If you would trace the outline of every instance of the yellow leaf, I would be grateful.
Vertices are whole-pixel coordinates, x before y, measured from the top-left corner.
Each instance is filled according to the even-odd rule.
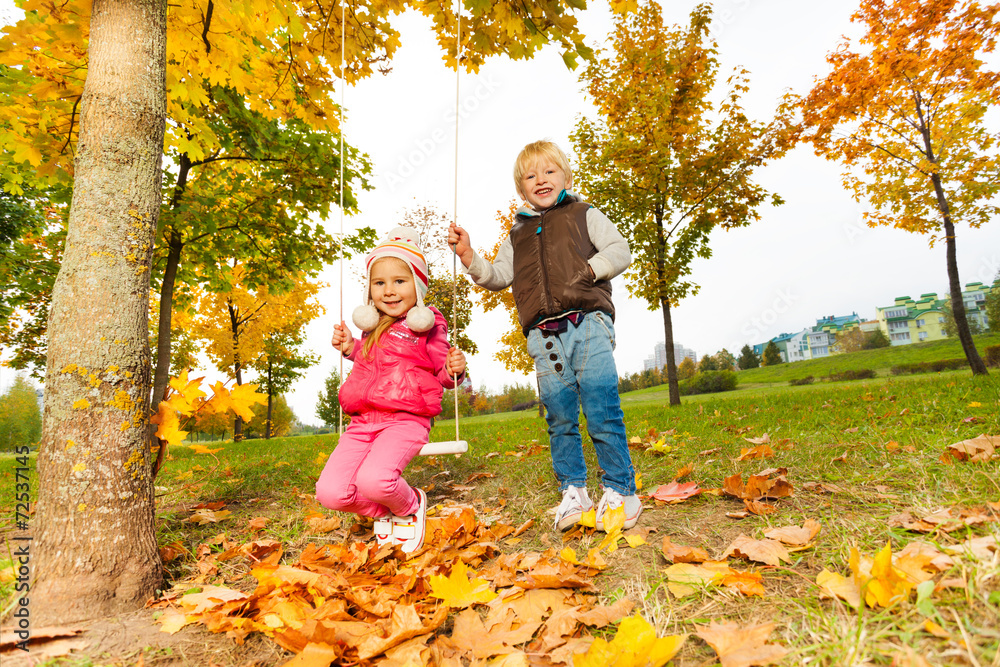
[[[699,588],[716,583],[725,577],[735,572],[725,562],[715,561],[707,561],[701,564],[685,563],[677,563],[666,568],[665,573],[668,580],[668,588],[676,597],[683,597],[695,593]]]
[[[588,511],[583,513],[578,523],[580,525],[585,527],[596,528],[596,509],[592,509]]]
[[[234,412],[246,421],[252,420],[253,414],[251,407],[254,404],[267,404],[267,395],[256,392],[258,385],[248,383],[236,387],[230,392],[231,406]]]
[[[431,575],[430,582],[432,590],[431,597],[440,598],[447,606],[461,609],[476,603],[486,603],[496,598],[497,594],[491,590],[489,582],[483,579],[476,579],[470,580],[466,573],[467,569],[464,561],[458,560],[452,568],[451,574],[447,577],[440,575]]]
[[[655,629],[639,615],[623,618],[614,637],[609,643],[602,638],[596,638],[586,653],[575,654],[573,660],[574,667],[604,667],[610,665],[617,667],[660,667],[670,661],[679,651],[688,635],[676,635],[658,638]]]
[[[206,396],[206,393],[200,389],[201,382],[204,378],[203,377],[192,380],[188,379],[188,369],[185,369],[179,376],[170,380],[169,385],[176,392],[170,398],[170,402],[173,404],[174,408],[183,414],[190,414],[193,409],[193,405],[196,399]]]
[[[196,444],[189,446],[193,451],[200,454],[213,454],[218,452],[223,451],[223,448],[209,449],[202,445]]]
[[[626,540],[630,547],[635,548],[639,546],[647,544],[646,540],[640,535],[630,534],[625,534],[624,536]]]
[[[607,509],[602,519],[604,530],[609,534],[618,528],[619,532],[624,526],[625,520],[625,515],[624,504],[618,507]]]
[[[836,573],[824,569],[817,577],[816,583],[828,596],[840,598],[855,608],[859,607],[861,603],[860,589],[852,578],[848,578]]]

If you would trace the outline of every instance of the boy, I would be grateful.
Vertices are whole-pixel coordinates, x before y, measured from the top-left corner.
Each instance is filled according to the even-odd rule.
[[[618,377],[613,357],[614,333],[610,279],[625,270],[632,260],[628,244],[607,217],[571,192],[572,174],[566,155],[552,142],[540,141],[527,145],[517,157],[513,173],[517,192],[527,205],[518,211],[515,222],[492,265],[473,251],[468,233],[452,223],[448,239],[473,281],[487,289],[500,290],[512,285],[519,320],[536,367],[540,398],[546,409],[552,461],[563,497],[556,511],[555,524],[560,531],[568,529],[594,507],[586,488],[587,471],[579,428],[581,403],[603,476],[604,491],[597,509],[597,529],[604,530],[605,511],[623,508],[626,528],[634,526],[643,508],[635,490],[635,475],[627,444],[622,410],[617,389]]]

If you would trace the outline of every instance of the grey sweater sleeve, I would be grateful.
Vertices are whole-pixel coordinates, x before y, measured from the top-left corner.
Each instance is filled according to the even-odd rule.
[[[508,235],[501,244],[494,262],[490,263],[474,251],[474,257],[468,269],[464,270],[476,284],[494,291],[502,290],[511,285],[513,281],[513,249]]]
[[[630,264],[632,259],[630,249],[627,242],[612,222],[598,208],[592,207],[587,211],[587,221],[588,233],[594,246],[599,252],[588,260],[598,280],[605,279],[609,280],[622,273]]]

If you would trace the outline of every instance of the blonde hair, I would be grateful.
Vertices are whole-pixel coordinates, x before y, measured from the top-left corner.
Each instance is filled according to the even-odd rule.
[[[370,358],[370,353],[372,348],[380,343],[381,338],[386,331],[400,318],[394,317],[379,311],[379,320],[376,326],[364,340],[362,351],[366,358]],[[391,256],[383,256],[374,260],[369,267],[369,292],[370,290],[370,275],[375,266],[384,261],[388,260],[392,260],[405,267],[412,273],[412,269],[408,263],[397,257]]]
[[[573,174],[567,157],[557,144],[546,139],[530,143],[523,148],[516,158],[513,173],[516,190],[521,199],[526,199],[522,189],[522,178],[534,162],[540,158],[547,158],[562,170],[566,180],[566,188],[572,188]]]

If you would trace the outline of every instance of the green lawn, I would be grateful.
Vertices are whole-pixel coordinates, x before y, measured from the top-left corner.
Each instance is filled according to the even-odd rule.
[[[664,441],[663,452],[634,448],[633,460],[647,493],[672,480],[681,466],[693,466],[689,479],[710,490],[735,473],[745,477],[771,467],[785,467],[794,494],[775,502],[776,513],[737,520],[726,516],[743,505],[732,498],[705,494],[673,506],[648,502],[639,526],[655,529],[646,545],[606,554],[610,567],[595,579],[599,590],[610,601],[627,595],[661,634],[688,633],[711,621],[775,622],[774,640],[793,651],[783,664],[840,665],[891,665],[896,654],[908,646],[933,664],[1000,665],[1000,555],[990,561],[963,561],[934,577],[964,582],[962,587],[937,590],[918,606],[914,595],[888,609],[852,609],[840,601],[822,598],[815,579],[823,569],[847,575],[850,548],[870,557],[888,543],[895,552],[918,539],[944,548],[972,537],[1000,534],[996,521],[947,532],[921,535],[892,524],[891,517],[905,511],[920,515],[947,508],[980,508],[995,518],[1000,511],[985,504],[1000,502],[1000,460],[946,465],[939,460],[947,445],[982,434],[1000,435],[1000,374],[978,379],[965,370],[946,373],[794,387],[778,385],[684,398],[681,407],[668,408],[665,387],[623,395],[628,435],[648,441],[652,430]],[[268,538],[282,541],[289,562],[309,542],[317,539],[308,526],[315,480],[336,440],[336,435],[220,443],[216,454],[197,454],[185,447],[175,447],[158,479],[157,531],[161,545],[177,544],[192,555],[205,545],[217,551],[220,532],[238,540]],[[558,503],[559,493],[551,471],[544,421],[531,411],[462,419],[461,434],[471,445],[466,456],[416,459],[405,473],[408,481],[427,490],[431,503],[463,502],[492,513],[513,526],[536,519],[516,549],[541,551],[563,541],[551,528],[549,509]],[[681,599],[669,593],[660,543],[665,535],[675,543],[702,548],[717,559],[740,533],[759,539],[769,527],[800,525],[808,518],[819,522],[823,529],[809,548],[792,553],[790,562],[776,567],[739,563],[739,567],[762,573],[766,596],[749,598],[712,585]],[[224,502],[230,518],[201,526],[183,522],[198,502]],[[689,639],[674,665],[714,665],[714,652],[699,640]],[[195,558],[183,556],[167,564],[169,584],[189,581],[198,574]],[[774,450],[773,458],[738,461],[741,451],[766,433]],[[2,493],[12,487],[13,461],[0,457]],[[601,536],[583,535],[568,542],[579,553],[597,545]],[[445,420],[433,428],[432,440],[454,439],[454,424]],[[953,639],[941,639],[925,631],[928,618],[944,628]],[[591,496],[598,495],[595,460],[588,443]],[[251,535],[246,526],[253,517],[267,517],[267,529]],[[833,484],[833,493],[810,491],[810,483]],[[231,571],[222,569],[206,582],[223,584]],[[237,648],[222,664],[245,665]]]

